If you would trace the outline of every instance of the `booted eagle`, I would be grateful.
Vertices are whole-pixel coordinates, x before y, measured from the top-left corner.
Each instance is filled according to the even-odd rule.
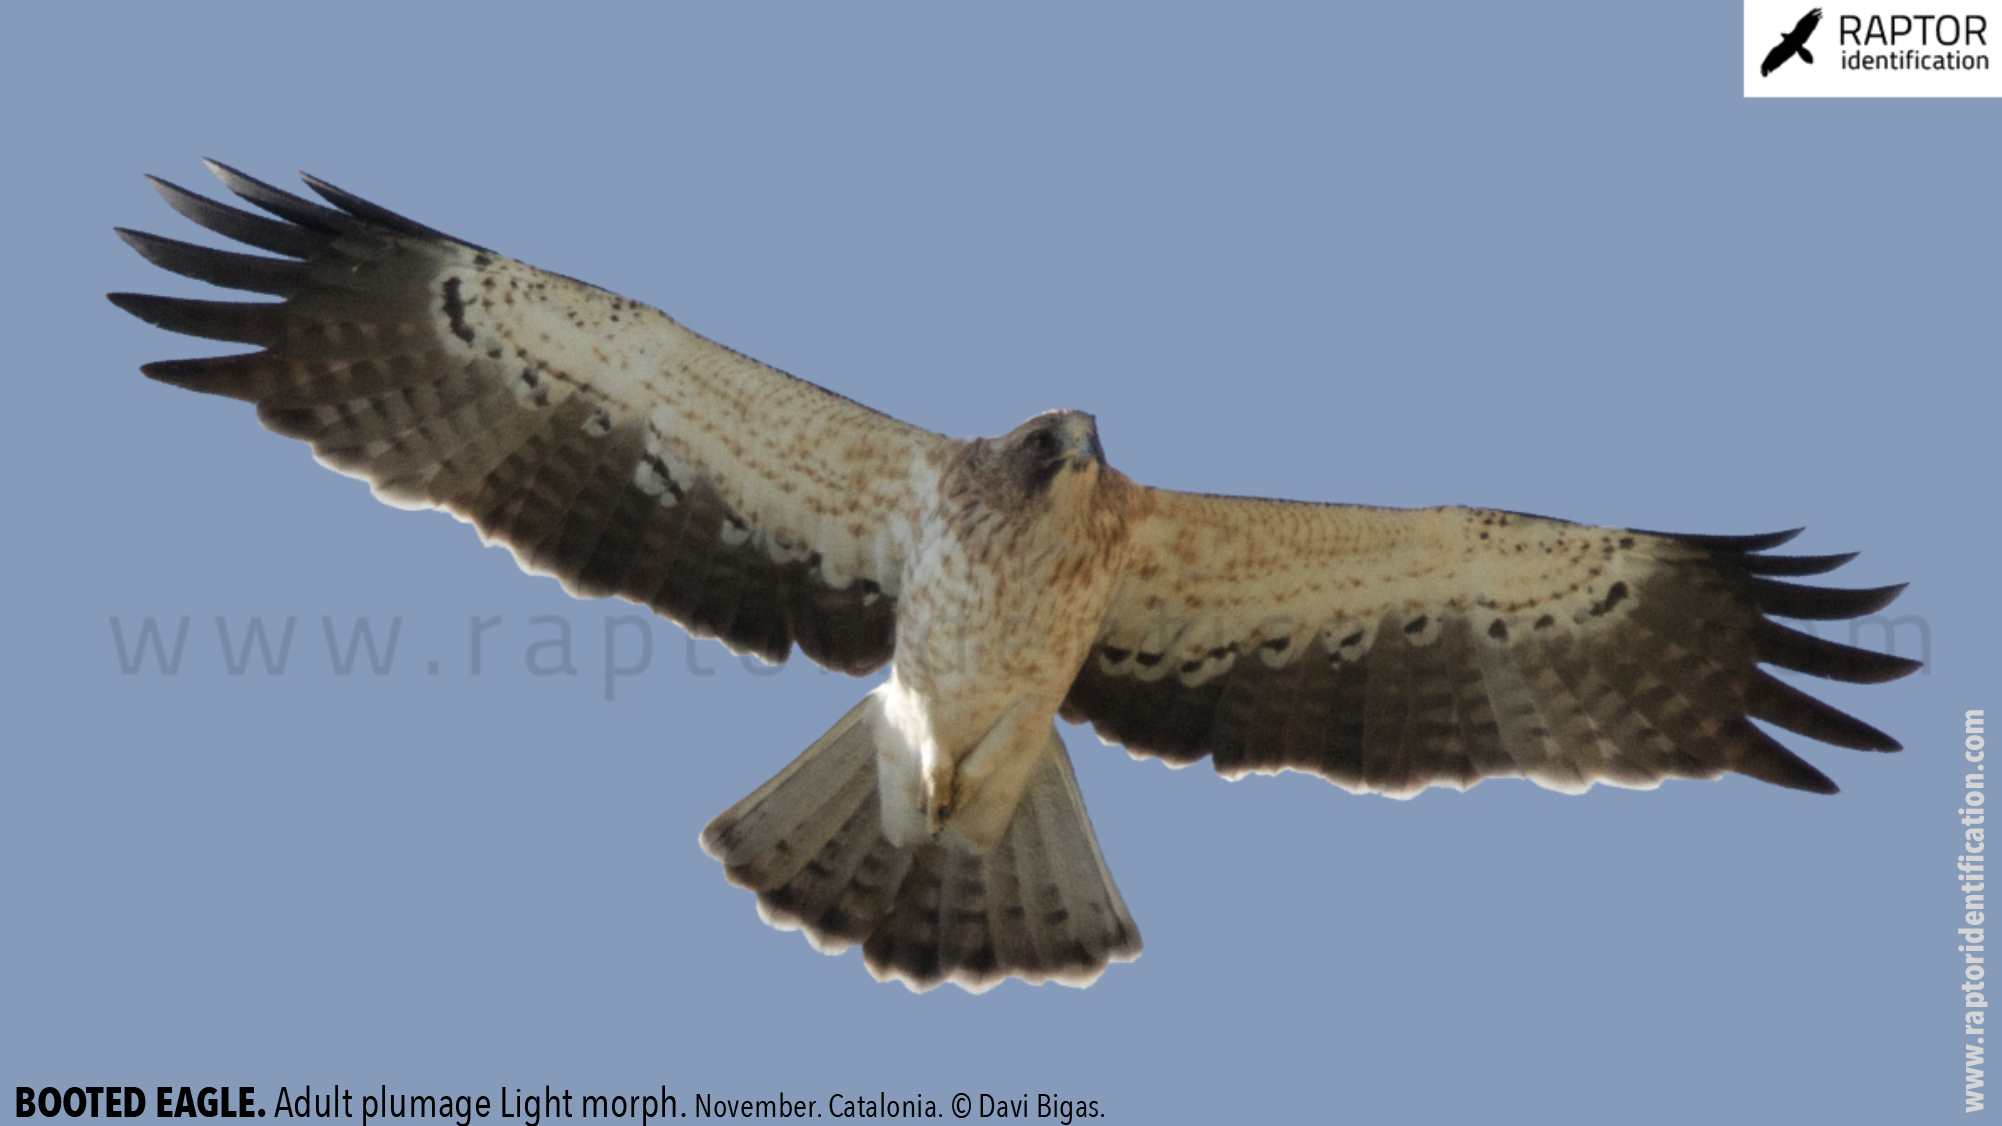
[[[740,652],[784,662],[792,650],[853,676],[891,665],[892,674],[774,779],[709,823],[699,839],[774,926],[799,930],[827,953],[860,944],[870,972],[923,991],[947,980],[977,992],[1008,977],[1082,985],[1141,950],[1140,934],[1104,863],[1054,720],[1091,723],[1102,739],[1179,766],[1207,757],[1224,776],[1304,770],[1352,791],[1400,795],[1515,776],[1564,792],[1738,773],[1781,786],[1833,794],[1828,777],[1753,725],[1754,718],[1842,748],[1896,751],[1893,739],[1761,671],[1761,663],[1846,682],[1887,682],[1917,663],[1820,640],[1768,618],[1845,619],[1878,611],[1902,589],[1834,590],[1786,581],[1833,570],[1852,557],[1769,555],[1792,535],[1667,536],[1459,506],[1404,510],[1186,494],[1141,486],[1109,466],[1091,414],[1052,410],[992,438],[952,439],[905,424],[708,341],[652,308],[454,239],[309,177],[328,208],[211,163],[221,182],[268,218],[152,181],[186,219],[266,254],[238,254],[121,230],[129,245],[164,270],[280,301],[216,302],[114,293],[117,306],[163,329],[262,348],[250,354],[146,364],[153,380],[256,403],[259,420],[400,508],[443,508],[580,598],[622,597]]]

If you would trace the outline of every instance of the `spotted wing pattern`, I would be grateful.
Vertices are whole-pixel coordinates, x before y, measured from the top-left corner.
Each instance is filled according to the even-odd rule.
[[[222,302],[114,293],[113,303],[153,324],[190,335],[260,346],[253,354],[146,364],[144,373],[165,383],[253,402],[266,428],[310,443],[321,462],[370,482],[379,497],[397,506],[443,508],[509,548],[526,570],[555,576],[580,597],[622,596],[737,650],[782,662],[796,642],[812,660],[859,675],[890,658],[902,557],[934,481],[940,439],[700,338],[656,310],[441,234],[309,177],[306,182],[334,207],[309,202],[212,163],[225,186],[272,217],[242,212],[156,179],[153,186],[185,218],[270,256],[218,250],[125,230],[119,234],[153,264],[193,279],[282,299],[275,302]]]
[[[1136,532],[1141,548],[1061,713],[1134,752],[1182,765],[1208,756],[1223,775],[1294,770],[1316,773],[1347,789],[1408,796],[1432,784],[1465,788],[1487,777],[1523,777],[1568,793],[1601,782],[1648,789],[1668,778],[1712,778],[1731,771],[1801,790],[1834,792],[1831,780],[1753,724],[1753,718],[1841,747],[1889,752],[1899,744],[1760,668],[1761,663],[1839,681],[1878,683],[1914,672],[1918,663],[1825,641],[1768,619],[1846,620],[1882,609],[1903,587],[1843,591],[1783,581],[1832,570],[1853,557],[1765,555],[1794,533],[1739,537],[1674,536],[1583,526],[1518,514],[1460,508],[1397,510],[1160,493],[1150,520]]]

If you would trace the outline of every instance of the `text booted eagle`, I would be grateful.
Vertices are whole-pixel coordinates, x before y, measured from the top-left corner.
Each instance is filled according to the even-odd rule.
[[[257,403],[259,420],[400,507],[442,507],[581,597],[622,596],[738,651],[783,662],[795,644],[818,663],[858,676],[890,663],[893,674],[776,777],[710,823],[700,840],[734,882],[756,891],[764,919],[832,952],[860,943],[871,972],[921,990],[948,980],[977,991],[1008,977],[1082,985],[1141,950],[1140,937],[1099,852],[1054,718],[1091,723],[1102,738],[1179,766],[1209,756],[1221,774],[1307,770],[1352,791],[1397,795],[1515,775],[1564,792],[1738,773],[1792,788],[1832,794],[1830,779],[1753,725],[1753,718],[1844,748],[1898,750],[1895,740],[1762,672],[1760,663],[1848,682],[1882,682],[1913,672],[1917,663],[1820,640],[1766,618],[1846,619],[1881,609],[1902,589],[1832,590],[1783,581],[1833,570],[1852,556],[1767,556],[1792,535],[1664,536],[1463,507],[1402,510],[1196,495],[1145,488],[1106,465],[1092,415],[1054,410],[995,438],[954,440],[904,424],[703,339],[656,310],[455,240],[308,177],[327,208],[210,164],[227,188],[274,218],[226,207],[156,179],[167,203],[200,226],[276,256],[241,255],[121,230],[145,258],[170,272],[283,300],[235,304],[115,293],[117,306],[174,332],[261,346],[254,354],[147,364],[152,379]]]

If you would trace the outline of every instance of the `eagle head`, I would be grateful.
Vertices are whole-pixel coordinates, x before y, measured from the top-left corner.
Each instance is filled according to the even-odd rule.
[[[1066,529],[1080,520],[1088,521],[1106,503],[1105,488],[1125,479],[1105,465],[1094,416],[1081,411],[1057,410],[1034,416],[1005,435],[966,441],[956,465],[948,470],[940,492],[956,500],[957,518],[975,526],[982,519],[1000,516],[1003,526],[1020,530],[1043,526],[1053,518]]]
[[[1081,473],[1079,484],[1092,483],[1105,462],[1093,415],[1075,410],[1058,410],[1036,415],[999,440],[998,461],[1005,474],[1019,483],[1028,494],[1047,493],[1060,478]]]

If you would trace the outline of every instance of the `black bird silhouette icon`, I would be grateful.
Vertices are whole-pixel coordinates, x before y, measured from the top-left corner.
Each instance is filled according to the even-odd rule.
[[[1762,77],[1768,76],[1797,53],[1804,63],[1812,64],[1815,60],[1805,45],[1822,19],[1822,8],[1814,8],[1800,19],[1791,32],[1783,36],[1781,42],[1770,50],[1763,61],[1760,72]]]

